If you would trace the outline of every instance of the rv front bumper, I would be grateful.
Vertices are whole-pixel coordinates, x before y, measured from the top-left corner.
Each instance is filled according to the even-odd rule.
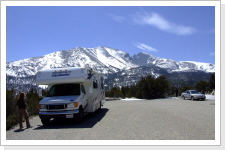
[[[75,114],[79,113],[79,110],[75,110],[71,111],[43,111],[39,112],[39,115],[64,115]]]
[[[76,118],[74,117],[78,116],[79,112],[79,110],[74,110],[72,111],[41,111],[39,112],[39,116],[41,119],[52,118]]]

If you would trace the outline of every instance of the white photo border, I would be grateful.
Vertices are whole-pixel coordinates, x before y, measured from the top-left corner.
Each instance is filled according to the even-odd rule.
[[[220,1],[137,1],[77,1],[1,1],[1,145],[5,146],[10,145],[220,145],[221,139],[221,130],[220,121],[221,117],[220,106],[221,101],[220,92],[220,61],[220,26]],[[30,141],[22,140],[6,140],[6,100],[5,102],[6,96],[6,60],[6,6],[215,6],[215,53],[216,79],[215,112],[215,140],[103,140],[59,140],[28,140]]]

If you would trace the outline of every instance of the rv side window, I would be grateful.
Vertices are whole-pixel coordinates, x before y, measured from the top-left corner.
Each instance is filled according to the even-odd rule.
[[[85,89],[83,85],[81,85],[81,90],[83,94],[86,94]]]
[[[97,80],[94,80],[93,83],[93,88],[98,88],[98,84]]]

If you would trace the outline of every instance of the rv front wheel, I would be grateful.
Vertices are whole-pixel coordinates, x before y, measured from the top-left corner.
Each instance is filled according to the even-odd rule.
[[[50,119],[41,119],[42,124],[45,126],[49,125],[50,123]]]
[[[84,115],[84,112],[82,107],[80,107],[79,110],[78,119],[78,123],[81,123],[83,119]]]

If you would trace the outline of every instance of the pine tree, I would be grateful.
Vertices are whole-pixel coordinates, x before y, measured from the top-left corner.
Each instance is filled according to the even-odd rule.
[[[27,107],[29,115],[37,115],[38,113],[38,109],[39,97],[37,93],[37,91],[32,88],[26,95],[28,108]]]
[[[203,90],[204,91],[208,91],[209,89],[209,82],[205,81],[199,81],[196,85],[196,90],[199,91],[199,92]]]
[[[170,86],[168,81],[167,80],[165,76],[161,76],[155,79],[155,84],[156,94],[155,98],[165,98],[169,91],[169,86]]]
[[[14,89],[10,89],[12,90],[6,90],[6,130],[8,130],[12,128],[12,127],[18,123],[18,110],[16,106],[16,99],[17,101],[16,93]]]
[[[156,78],[151,75],[148,76],[140,78],[142,79],[138,82],[137,89],[137,96],[138,98],[151,99],[160,98],[164,98],[169,91],[169,83],[165,76],[161,76],[157,78]]]
[[[209,80],[209,86],[210,90],[214,90],[215,88],[215,73],[211,73]]]

